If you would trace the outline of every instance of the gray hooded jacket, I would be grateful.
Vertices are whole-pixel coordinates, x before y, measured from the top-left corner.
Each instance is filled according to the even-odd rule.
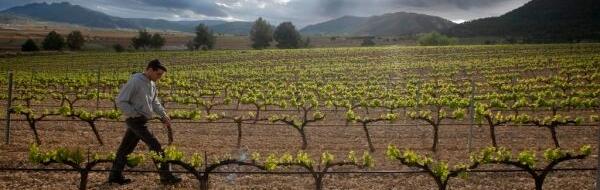
[[[142,73],[135,73],[132,77],[122,88],[117,98],[117,105],[121,110],[126,118],[144,116],[149,119],[153,117],[152,112],[158,114],[162,121],[167,115],[164,108],[161,104],[157,96],[158,92],[155,83],[148,78]]]

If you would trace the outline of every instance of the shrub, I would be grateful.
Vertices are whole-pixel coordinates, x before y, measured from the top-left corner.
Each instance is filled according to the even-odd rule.
[[[67,35],[67,46],[72,50],[81,50],[81,49],[85,43],[85,40],[81,32],[79,31],[74,31]]]
[[[39,47],[36,44],[32,39],[28,39],[23,45],[22,43],[21,50],[21,51],[26,52],[39,51]]]
[[[117,43],[118,44],[115,44],[112,46],[116,53],[117,52],[123,52],[125,49],[122,45]]]
[[[373,46],[377,44],[373,41],[373,39],[372,38],[364,38],[362,44],[361,42],[361,46]]]
[[[440,46],[447,45],[456,44],[458,40],[455,38],[449,37],[441,34],[437,32],[430,32],[432,33],[427,33],[422,35],[418,38],[418,42],[420,45],[429,46]]]

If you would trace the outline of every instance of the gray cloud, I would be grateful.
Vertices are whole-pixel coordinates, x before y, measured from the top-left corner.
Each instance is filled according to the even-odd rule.
[[[402,5],[418,7],[427,7],[446,6],[450,5],[451,6],[455,6],[458,8],[467,10],[473,8],[488,7],[497,4],[510,1],[512,0],[396,0],[392,2],[397,4]]]
[[[464,20],[471,20],[479,18],[494,16],[498,16],[522,5],[530,0],[372,0],[368,1],[362,0],[329,0],[325,1],[315,0],[302,0],[300,1],[293,1],[289,3],[289,7],[295,7],[290,11],[294,11],[300,15],[311,15],[312,21],[306,20],[303,24],[317,23],[345,15],[366,16],[381,15],[387,13],[404,11],[405,12],[412,12],[439,16],[453,21]]]
[[[139,0],[137,1],[150,6],[166,8],[177,10],[190,10],[198,14],[214,17],[226,17],[229,15],[221,9],[213,0]]]
[[[467,20],[500,15],[520,6],[530,0],[0,0],[0,9],[4,9],[33,2],[55,2],[66,1],[92,9],[101,11],[111,15],[122,17],[151,18],[158,18],[170,20],[189,20],[212,19],[238,20],[253,21],[260,17],[267,19],[272,24],[277,24],[284,21],[291,21],[299,28],[311,24],[317,23],[347,15],[364,16],[381,15],[387,13],[405,11],[439,16],[451,20]]]
[[[323,1],[318,10],[320,14],[320,15],[329,16],[339,16],[340,14],[344,14],[346,10],[351,9],[357,5],[356,1],[335,0],[330,0],[326,1]]]
[[[0,10],[4,10],[15,6],[20,6],[26,4],[39,2],[43,2],[45,1],[35,0],[0,0]]]
[[[112,15],[121,17],[150,18],[158,18],[174,20],[183,19],[216,18],[224,18],[230,16],[212,0],[0,0],[0,10],[32,3],[46,2],[50,3],[57,2],[68,2]]]

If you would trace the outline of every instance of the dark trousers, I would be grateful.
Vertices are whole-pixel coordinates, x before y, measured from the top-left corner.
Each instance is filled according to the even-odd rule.
[[[115,160],[114,160],[109,179],[123,178],[122,172],[127,162],[127,155],[133,152],[139,141],[141,140],[148,145],[149,149],[158,153],[161,155],[164,155],[164,153],[159,142],[155,136],[149,131],[146,124],[148,120],[143,116],[135,118],[130,118],[126,119],[127,129],[124,136],[122,141],[118,149]],[[168,164],[161,163],[159,169],[160,178],[165,179],[172,176]]]

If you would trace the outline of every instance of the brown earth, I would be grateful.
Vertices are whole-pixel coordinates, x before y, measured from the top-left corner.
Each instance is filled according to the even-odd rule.
[[[395,144],[401,149],[409,148],[421,153],[432,155],[451,164],[468,161],[467,139],[469,126],[455,126],[447,125],[441,127],[439,151],[433,155],[430,150],[432,138],[432,128],[424,123],[419,126],[378,126],[374,124],[369,127],[376,150],[373,154],[377,165],[368,171],[412,170],[394,161],[386,160],[384,153],[388,144]],[[124,131],[124,122],[97,122],[105,145],[100,147],[87,124],[80,122],[64,122],[48,121],[39,123],[39,131],[43,144],[42,149],[49,149],[57,147],[77,147],[94,152],[111,152],[116,150]],[[237,132],[234,124],[204,124],[174,123],[175,146],[188,154],[206,151],[209,156],[226,154],[237,155],[236,142]],[[420,173],[410,174],[331,174],[324,180],[325,189],[437,189],[435,183],[430,176]],[[321,152],[327,151],[335,155],[338,160],[343,159],[348,151],[354,150],[360,153],[368,149],[363,130],[360,126],[310,126],[306,129],[309,146],[307,151],[317,161]],[[243,129],[242,145],[248,148],[249,152],[259,152],[263,156],[269,153],[296,153],[300,146],[300,135],[292,127],[281,125],[244,124]],[[234,176],[227,174],[218,174],[211,176],[211,187],[217,189],[313,189],[313,179],[309,176],[293,175],[237,174],[233,180],[226,180]],[[26,172],[0,171],[0,189],[76,189],[79,178],[75,172]],[[467,180],[458,178],[450,180],[449,189],[534,189],[533,179],[523,172],[495,172],[493,173],[470,173]],[[534,127],[505,126],[497,129],[498,141],[501,146],[509,147],[514,151],[531,149],[540,151],[554,147],[548,130]],[[41,168],[44,166],[28,163],[27,158],[28,145],[34,140],[32,134],[25,122],[13,122],[10,145],[0,145],[0,167]],[[105,183],[108,173],[91,173],[88,185],[90,189],[188,189],[197,188],[198,182],[189,174],[182,174],[184,182],[174,187],[162,186],[158,184],[158,175],[154,173],[126,173],[126,176],[133,179],[134,183],[123,186],[111,186]],[[592,156],[584,160],[570,161],[557,166],[564,168],[576,167],[583,168],[592,168],[596,166],[597,153],[596,140],[598,132],[597,127],[575,126],[559,127],[559,139],[563,148],[573,149],[587,143],[594,147]],[[596,171],[557,171],[550,174],[543,189],[594,189]],[[487,127],[475,127],[474,132],[474,149],[480,149],[490,145]],[[343,124],[343,116],[341,112],[336,115],[328,112],[327,119],[317,124]],[[166,135],[159,123],[151,123],[151,129],[162,142],[166,142]],[[497,165],[487,165],[479,169],[516,169],[510,167]],[[228,167],[219,171],[252,171],[247,168]],[[353,167],[333,168],[333,171],[362,171]],[[155,170],[149,162],[135,169]],[[148,149],[144,144],[140,143],[135,151],[142,152]],[[110,164],[96,166],[96,169],[108,169]],[[44,168],[65,168],[64,166],[52,165]],[[280,171],[303,171],[300,169],[283,169]],[[538,154],[538,159],[543,160],[542,154]],[[398,124],[408,122],[398,120]],[[541,163],[536,167],[541,167],[546,164]]]

